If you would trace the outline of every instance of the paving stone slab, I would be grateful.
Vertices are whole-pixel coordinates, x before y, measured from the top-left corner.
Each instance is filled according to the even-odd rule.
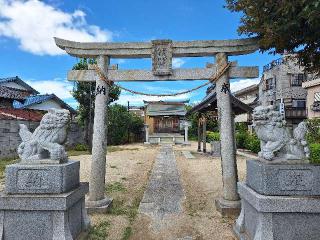
[[[149,183],[139,207],[139,212],[145,214],[150,217],[155,221],[160,220],[172,214],[177,214],[182,212],[182,208],[181,203],[185,196],[180,182],[179,173],[176,164],[176,162],[172,146],[164,145],[161,148],[156,160],[150,179]]]
[[[185,157],[185,158],[190,159],[195,159],[195,158],[191,153],[190,151],[182,151],[182,152]]]

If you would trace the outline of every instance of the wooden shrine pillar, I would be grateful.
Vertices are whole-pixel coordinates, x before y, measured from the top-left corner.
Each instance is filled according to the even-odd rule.
[[[206,131],[207,131],[206,128],[206,118],[207,117],[203,116],[202,121],[202,136],[203,148],[203,152],[206,153],[206,134],[207,136]]]
[[[202,134],[202,128],[201,130],[202,126],[201,121],[201,117],[199,117],[198,122],[198,127],[197,131],[198,137],[198,150],[196,151],[200,152],[203,150],[201,150]]]

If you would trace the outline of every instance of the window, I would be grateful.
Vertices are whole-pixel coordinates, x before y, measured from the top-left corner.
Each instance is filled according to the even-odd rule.
[[[274,89],[275,87],[275,83],[273,78],[270,78],[265,80],[266,90]]]
[[[292,105],[292,107],[297,108],[306,108],[306,100],[293,100]]]
[[[320,102],[320,92],[316,92],[314,95],[314,102]]]
[[[305,75],[303,74],[293,74],[291,80],[291,86],[302,86],[302,83],[305,79]]]

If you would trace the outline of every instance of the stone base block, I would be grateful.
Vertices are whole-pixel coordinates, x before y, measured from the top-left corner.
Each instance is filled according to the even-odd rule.
[[[213,157],[221,157],[221,146],[220,141],[212,141],[210,142],[211,148],[211,152],[210,152]]]
[[[243,183],[238,183],[238,188],[242,201],[242,208],[241,213],[234,227],[234,230],[238,238],[242,240],[316,240],[320,239],[320,230],[319,226],[320,218],[320,197],[300,196],[273,196],[261,195]]]
[[[80,162],[76,161],[68,161],[67,163],[61,164],[54,164],[34,165],[26,164],[28,165],[17,163],[19,164],[13,164],[6,167],[6,171],[5,190],[7,194],[40,194],[53,193],[55,194],[67,192],[78,187],[79,185],[79,174]]]
[[[113,199],[107,197],[103,199],[98,201],[86,201],[86,207],[88,214],[97,213],[106,213],[111,206]]]
[[[240,213],[241,208],[241,204],[240,200],[238,201],[230,201],[219,198],[220,199],[216,199],[215,202],[216,210],[223,216],[230,216],[230,217],[234,216],[238,216]]]
[[[150,142],[144,142],[145,145],[150,145]]]
[[[85,195],[88,191],[88,183],[81,183],[79,187],[74,190],[67,193],[59,194],[38,194],[40,195],[30,194],[16,195],[1,193],[0,196],[0,239],[11,240],[45,240],[56,240],[60,239],[67,240],[72,240],[77,238],[82,232],[86,230],[89,225],[89,221],[85,207]]]
[[[287,163],[279,163],[275,164],[271,163],[266,163],[259,160],[247,160],[247,173],[246,184],[254,190],[262,195],[285,196],[287,195],[292,196],[315,196],[320,195],[320,165],[313,165],[306,163],[297,163],[293,164]]]

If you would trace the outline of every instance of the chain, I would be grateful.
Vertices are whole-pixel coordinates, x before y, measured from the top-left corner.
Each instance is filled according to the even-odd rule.
[[[101,80],[106,82],[109,86],[115,85],[121,89],[125,91],[129,92],[133,94],[140,95],[148,96],[163,97],[176,96],[181,95],[195,91],[208,85],[211,83],[213,83],[219,79],[223,74],[225,74],[231,65],[230,61],[217,73],[216,73],[211,77],[208,79],[209,81],[194,88],[187,90],[175,93],[169,94],[153,94],[141,92],[126,88],[120,85],[114,83],[114,81],[109,80],[101,70],[98,66],[97,64],[93,64],[93,66],[96,72]]]

